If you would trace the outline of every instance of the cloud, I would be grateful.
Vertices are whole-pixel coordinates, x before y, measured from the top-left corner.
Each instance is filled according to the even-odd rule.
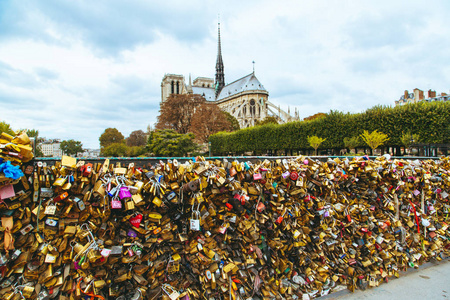
[[[159,109],[161,80],[165,73],[183,74],[187,80],[190,73],[193,79],[199,76],[214,77],[217,48],[217,12],[221,14],[222,53],[225,66],[225,80],[229,83],[252,72],[253,60],[257,77],[269,92],[269,100],[284,110],[298,108],[301,117],[334,110],[357,112],[379,104],[392,106],[405,89],[419,88],[423,90],[433,89],[438,92],[449,92],[450,69],[446,68],[450,59],[450,30],[448,26],[449,1],[429,1],[426,6],[420,1],[410,1],[406,7],[402,2],[382,1],[309,1],[287,0],[282,3],[271,1],[229,1],[225,2],[185,1],[106,0],[92,1],[43,0],[39,1],[15,1],[5,0],[0,2],[0,118],[16,128],[37,128],[41,135],[50,138],[73,139],[82,141],[85,147],[99,148],[98,138],[107,127],[115,127],[126,136],[133,131],[155,124]]]
[[[71,39],[81,40],[86,44],[92,46],[98,55],[106,55],[113,56],[118,55],[121,51],[154,42],[162,35],[170,35],[179,40],[194,43],[208,37],[208,32],[203,29],[210,24],[210,13],[200,13],[201,1],[189,1],[193,9],[187,11],[181,1],[174,2],[166,1],[132,1],[102,0],[95,3],[86,0],[78,1],[58,0],[36,1],[27,0],[18,2],[5,1],[0,7],[4,13],[0,15],[0,23],[3,27],[1,38],[21,37],[44,41],[48,43],[65,44]],[[21,15],[22,21],[18,22],[13,18],[17,15]]]

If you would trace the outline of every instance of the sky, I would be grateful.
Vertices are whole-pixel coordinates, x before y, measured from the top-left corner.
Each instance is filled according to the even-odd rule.
[[[79,140],[85,148],[99,149],[99,137],[107,127],[115,127],[126,137],[134,130],[144,130],[156,123],[161,99],[161,81],[165,73],[196,77],[214,77],[217,48],[217,22],[220,14],[222,49],[226,84],[252,72],[252,61],[255,61],[255,74],[269,92],[269,100],[285,110],[297,108],[302,119],[319,112],[334,110],[346,112],[360,112],[376,105],[393,105],[406,90],[418,89],[450,93],[450,1],[369,1],[365,0],[265,1],[219,1],[79,0],[0,0],[0,120],[10,124],[13,129],[28,128],[38,129],[41,137]]]

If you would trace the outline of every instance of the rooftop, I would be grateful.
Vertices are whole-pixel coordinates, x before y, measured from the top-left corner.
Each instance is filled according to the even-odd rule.
[[[221,100],[230,96],[246,91],[254,90],[258,90],[267,92],[264,87],[259,81],[256,77],[254,73],[252,73],[239,79],[231,83],[224,86],[217,99],[217,100]]]

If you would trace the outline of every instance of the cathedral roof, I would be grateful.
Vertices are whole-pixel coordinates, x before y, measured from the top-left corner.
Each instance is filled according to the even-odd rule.
[[[243,77],[229,84],[224,86],[216,100],[220,100],[245,91],[258,90],[267,92],[264,87],[256,77],[254,73],[252,73]]]
[[[192,86],[193,93],[196,94],[202,95],[207,101],[215,101],[215,92],[214,88],[202,87],[198,87]]]

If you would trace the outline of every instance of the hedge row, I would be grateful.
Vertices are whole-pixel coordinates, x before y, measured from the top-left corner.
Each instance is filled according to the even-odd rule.
[[[214,154],[224,154],[230,152],[239,152],[277,150],[294,150],[311,149],[307,141],[308,136],[316,135],[326,139],[319,149],[340,149],[345,148],[343,141],[346,137],[350,138],[359,135],[365,130],[371,131],[375,129],[388,135],[389,139],[384,146],[402,147],[401,138],[403,132],[420,135],[420,143],[448,143],[450,134],[450,102],[421,102],[413,104],[393,107],[385,106],[376,106],[361,113],[344,113],[337,111],[332,111],[324,117],[310,121],[301,121],[282,124],[270,124],[243,129],[233,132],[220,132],[210,136],[211,149]]]

